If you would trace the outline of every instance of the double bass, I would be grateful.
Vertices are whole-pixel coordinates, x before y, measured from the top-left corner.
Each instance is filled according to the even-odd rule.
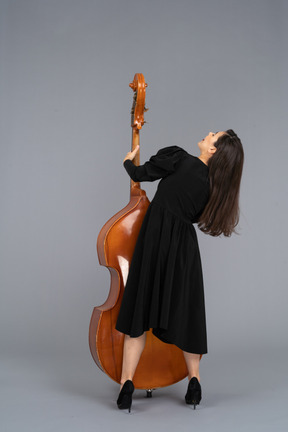
[[[150,202],[139,182],[135,182],[130,178],[130,202],[106,222],[100,231],[97,240],[97,252],[100,265],[107,267],[111,275],[110,290],[108,297],[104,304],[93,309],[89,329],[89,345],[92,356],[98,367],[113,380],[120,384],[122,366],[124,334],[115,329],[117,319],[133,253],[142,222]],[[132,381],[136,389],[146,389],[148,398],[152,396],[152,390],[160,387],[164,387],[175,383],[185,378],[188,374],[183,352],[173,344],[164,343],[154,336],[151,329],[147,332],[146,343]],[[129,85],[133,91],[133,100],[131,112],[132,141],[131,152],[139,143],[139,133],[144,123],[144,112],[148,110],[145,106],[146,83],[143,74],[138,73],[134,75],[134,80]],[[133,161],[135,165],[139,166],[140,162],[140,146]]]

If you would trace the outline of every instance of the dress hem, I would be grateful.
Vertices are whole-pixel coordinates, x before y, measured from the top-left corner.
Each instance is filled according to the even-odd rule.
[[[126,334],[130,336],[132,338],[136,338],[142,336],[144,332],[148,331],[151,329],[154,336],[164,343],[165,343],[177,346],[177,347],[183,351],[191,353],[205,355],[203,354],[208,354],[208,350],[198,350],[196,349],[191,351],[191,348],[188,349],[183,346],[183,345],[176,342],[169,341],[163,337],[162,337],[158,334],[154,333],[160,328],[153,328],[153,327],[146,329],[145,328],[141,334],[134,334],[132,335],[128,332],[122,331],[115,327],[116,329],[117,330],[124,334]],[[203,352],[198,352],[201,351]]]

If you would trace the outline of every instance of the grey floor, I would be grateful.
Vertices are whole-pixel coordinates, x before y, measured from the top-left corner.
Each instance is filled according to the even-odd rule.
[[[155,390],[151,399],[145,398],[145,392],[141,390],[134,391],[131,415],[117,408],[118,385],[100,371],[92,359],[89,350],[81,355],[57,355],[49,357],[43,355],[8,357],[1,357],[1,393],[0,408],[1,412],[0,427],[1,432],[20,431],[52,431],[111,431],[113,427],[120,431],[128,430],[178,431],[195,430],[203,432],[210,431],[261,431],[288,432],[288,394],[287,353],[279,349],[255,348],[230,352],[211,352],[202,358],[200,372],[203,397],[201,402],[195,410],[183,402],[188,381],[184,380],[172,386]]]

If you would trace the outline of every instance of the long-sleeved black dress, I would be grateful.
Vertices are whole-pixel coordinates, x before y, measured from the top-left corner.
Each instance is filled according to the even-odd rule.
[[[197,157],[190,154],[179,146],[170,146],[161,149],[142,165],[136,166],[128,158],[123,164],[129,175],[135,182],[154,181],[161,178],[154,196],[147,210],[140,229],[133,255],[115,328],[119,331],[135,338],[151,328],[154,335],[164,342],[174,344],[184,351],[202,354],[208,353],[207,344],[204,289],[201,260],[196,231],[192,223],[196,223],[209,198],[209,187],[208,166]]]

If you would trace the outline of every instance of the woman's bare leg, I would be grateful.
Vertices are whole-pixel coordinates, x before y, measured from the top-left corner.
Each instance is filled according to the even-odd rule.
[[[189,382],[190,380],[193,376],[197,377],[197,378],[200,383],[199,366],[200,358],[200,354],[196,354],[183,351],[184,356],[186,363],[188,371],[188,378]]]
[[[144,349],[146,341],[146,331],[140,336],[135,338],[130,337],[129,335],[125,335],[124,342],[122,371],[120,385],[120,391],[126,380],[133,380],[134,374],[142,353]]]

